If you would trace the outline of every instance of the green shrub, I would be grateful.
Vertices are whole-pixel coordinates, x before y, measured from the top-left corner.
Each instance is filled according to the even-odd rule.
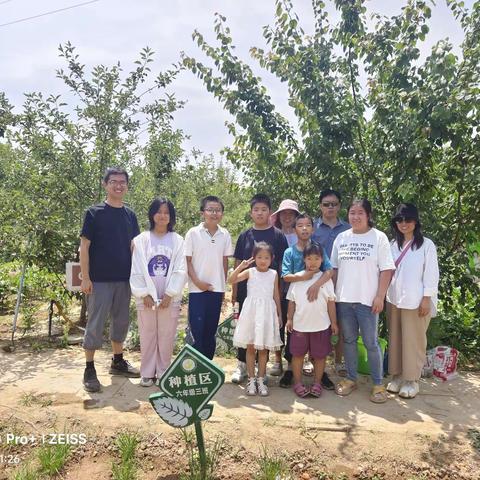
[[[26,270],[23,292],[22,293],[23,298],[32,301],[48,301],[53,299],[64,305],[68,304],[72,295],[66,290],[63,277],[46,269],[39,268],[35,265],[29,265]],[[9,262],[0,265],[0,308],[7,308],[14,305],[15,300],[14,296],[17,292],[20,281],[21,269],[22,267],[19,261]]]
[[[9,310],[14,307],[15,299],[15,294],[16,294],[19,282],[19,272],[16,271],[16,266],[12,263],[8,263],[0,265],[0,311],[5,311]]]
[[[467,359],[471,360],[480,358],[480,316],[478,312],[477,300],[473,295],[471,291],[462,292],[461,287],[454,287],[450,296],[448,310],[441,302],[439,306],[438,316],[431,321],[428,333],[428,341],[429,347],[434,347],[440,345],[447,345],[456,348]]]

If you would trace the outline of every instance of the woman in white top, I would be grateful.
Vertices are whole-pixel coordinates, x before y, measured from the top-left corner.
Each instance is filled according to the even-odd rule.
[[[289,199],[283,199],[278,208],[270,217],[270,223],[274,226],[281,230],[287,240],[289,247],[296,244],[298,240],[295,227],[296,225],[296,219],[300,213],[297,201]],[[288,301],[286,297],[289,286],[282,281],[280,292],[281,298],[282,320],[282,325],[280,329],[280,334],[282,341],[285,346],[285,350],[284,357],[290,366],[291,360],[291,356],[289,352],[289,340],[286,344],[285,333],[285,327],[287,320]],[[275,352],[275,360],[269,372],[273,376],[279,376],[283,373],[282,359],[281,355],[283,351],[279,350]],[[304,365],[304,370],[309,369],[311,375],[313,371],[313,366],[309,361]]]
[[[344,338],[344,351],[347,373],[347,377],[335,386],[336,394],[343,396],[348,395],[357,387],[357,361],[358,357],[357,342],[359,331],[366,349],[373,385],[370,400],[375,403],[384,403],[388,398],[383,382],[383,359],[378,340],[378,314],[383,310],[385,295],[395,268],[388,239],[384,233],[373,228],[371,204],[367,199],[353,200],[348,210],[348,220],[352,228],[339,234],[333,244],[331,262],[334,269],[334,282],[336,286],[337,315],[339,319]]]
[[[392,227],[395,237],[391,244],[391,249],[396,265],[396,270],[387,294],[387,311],[389,331],[389,372],[393,377],[387,388],[391,393],[396,393],[405,398],[414,398],[419,390],[418,382],[425,359],[427,342],[426,334],[431,317],[436,316],[439,273],[436,248],[433,242],[422,235],[417,207],[410,203],[404,203],[399,205],[392,220]]]
[[[174,231],[176,220],[175,208],[171,201],[165,198],[155,198],[150,205],[148,213],[150,229],[135,237],[130,280],[131,289],[136,301],[141,354],[141,386],[148,387],[158,381],[170,364],[174,346],[182,293],[187,277],[187,271],[183,238]]]

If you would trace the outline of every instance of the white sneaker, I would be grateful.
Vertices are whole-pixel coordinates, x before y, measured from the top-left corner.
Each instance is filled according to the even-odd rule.
[[[273,376],[280,376],[283,372],[282,362],[274,362],[272,366],[269,371],[269,374]]]
[[[314,372],[314,366],[312,362],[308,360],[304,362],[303,369],[302,368],[303,375],[308,376],[313,376]]]
[[[265,384],[264,379],[263,377],[258,377],[257,382],[257,387],[258,393],[259,395],[264,397],[269,395],[269,391],[267,385]]]
[[[139,383],[140,386],[145,387],[149,387],[153,385],[154,384],[154,380],[151,378],[146,377],[142,377]]]
[[[414,381],[406,381],[402,386],[399,392],[400,397],[409,399],[413,398],[418,394],[419,390],[419,386],[418,382]]]
[[[247,378],[246,363],[244,362],[238,361],[236,369],[232,375],[231,379],[232,383],[236,383],[237,384],[241,383]]]
[[[263,377],[260,377],[259,372],[258,365],[256,365],[255,372],[255,378],[257,378],[257,382],[259,378],[261,378],[263,379],[263,383],[268,386],[269,380],[269,374],[265,373]]]
[[[250,396],[254,396],[257,394],[257,390],[256,379],[252,377],[253,378],[249,378],[245,388],[246,394],[246,395]]]
[[[387,387],[387,391],[391,393],[399,393],[402,386],[403,381],[400,375],[395,375],[391,378],[393,379],[388,383]]]

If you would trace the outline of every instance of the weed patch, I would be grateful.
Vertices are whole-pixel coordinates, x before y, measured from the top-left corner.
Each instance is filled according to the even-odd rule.
[[[37,395],[33,392],[27,392],[22,395],[20,400],[20,404],[26,407],[30,407],[35,405],[39,405],[42,407],[46,407],[52,405],[52,399],[47,395],[43,394]]]
[[[279,456],[271,454],[265,446],[258,460],[258,472],[254,478],[257,480],[292,480],[293,478],[283,458]]]
[[[58,445],[50,445],[42,447],[38,452],[37,456],[39,463],[39,467],[38,472],[41,474],[45,474],[50,476],[57,475],[62,469],[68,460],[71,450],[71,446],[67,444],[60,444]]]
[[[38,479],[38,475],[36,470],[29,464],[25,464],[13,473],[10,477],[11,480],[36,480]]]
[[[480,452],[480,430],[475,428],[471,428],[470,430],[469,428],[467,435],[470,440],[473,447],[479,454]]]
[[[211,446],[205,448],[206,460],[206,467],[205,476],[202,476],[202,472],[199,453],[196,443],[196,438],[193,430],[186,429],[182,429],[183,438],[185,442],[189,456],[188,463],[188,471],[180,475],[180,480],[213,480],[216,478],[215,471],[219,463],[221,448],[221,443],[218,437]]]
[[[135,480],[137,477],[137,473],[138,467],[135,455],[136,450],[139,443],[138,435],[126,432],[122,432],[118,437],[115,443],[118,449],[121,461],[120,463],[112,463],[112,476],[114,480]]]

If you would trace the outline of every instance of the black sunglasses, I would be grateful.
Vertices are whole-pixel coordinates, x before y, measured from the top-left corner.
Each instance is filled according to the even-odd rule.
[[[405,222],[406,223],[411,223],[417,221],[412,217],[408,217],[399,215],[399,216],[394,217],[394,222],[399,223]]]
[[[337,206],[338,206],[339,203],[337,202],[322,202],[322,206],[328,208],[333,208]]]

